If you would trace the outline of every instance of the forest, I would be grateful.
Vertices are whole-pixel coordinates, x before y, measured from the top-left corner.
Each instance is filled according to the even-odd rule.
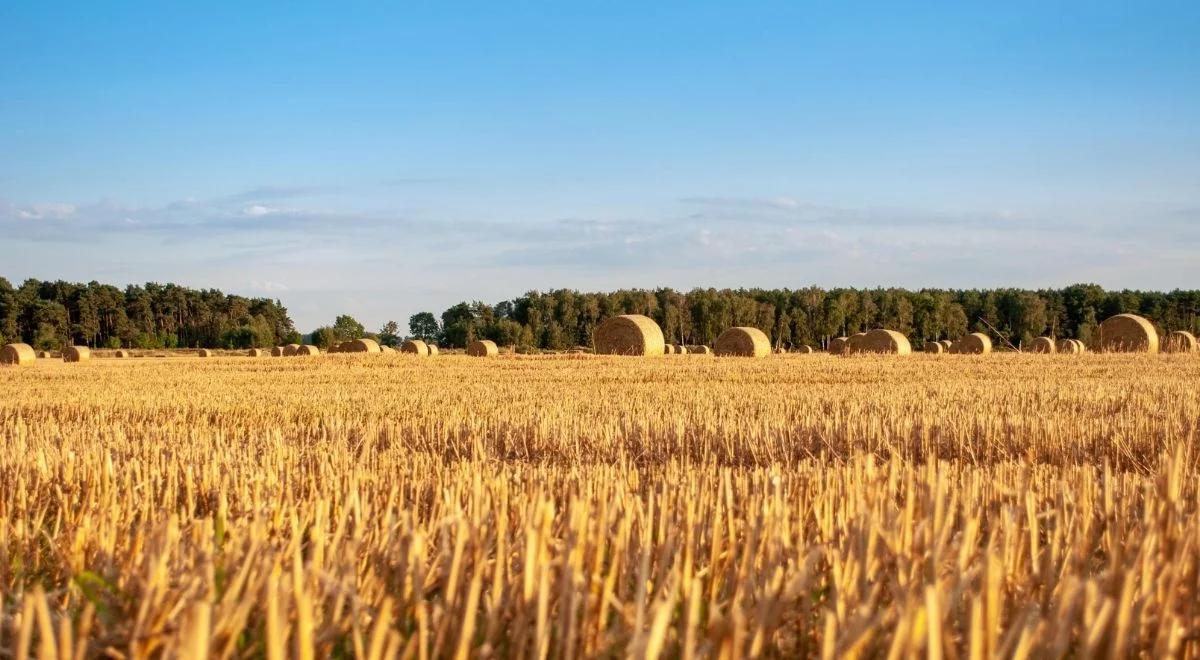
[[[1200,291],[1108,291],[1095,284],[1076,284],[1059,289],[909,290],[898,288],[702,289],[680,292],[669,288],[588,293],[565,289],[531,293],[499,303],[461,302],[440,313],[422,312],[409,317],[409,335],[456,348],[480,337],[523,350],[563,350],[590,345],[592,330],[610,315],[633,313],[649,315],[660,324],[669,343],[709,344],[727,327],[744,325],[762,328],[777,346],[824,346],[830,338],[878,327],[894,329],[908,335],[918,349],[925,341],[958,337],[975,330],[989,334],[998,345],[1019,347],[1038,335],[1089,340],[1101,320],[1116,313],[1131,312],[1150,318],[1162,331],[1185,330],[1200,334]],[[172,284],[115,285],[28,280],[16,288],[0,277],[0,342],[23,341],[39,348],[57,348],[69,343],[98,347],[155,348],[190,347],[249,348],[303,341],[279,300],[228,295],[213,289],[196,290]],[[316,329],[305,338],[319,345],[369,335],[394,346],[403,338],[398,324],[391,320],[375,333],[344,313],[332,325]]]

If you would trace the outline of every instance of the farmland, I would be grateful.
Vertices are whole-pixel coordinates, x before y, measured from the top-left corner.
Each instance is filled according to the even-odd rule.
[[[759,360],[697,356],[630,357],[338,355],[292,358],[99,359],[77,365],[48,360],[0,373],[0,657],[179,654],[284,657],[357,657],[824,656],[1143,654],[1159,657],[1200,653],[1200,493],[1196,444],[1200,412],[1200,360],[1195,355],[775,356]]]

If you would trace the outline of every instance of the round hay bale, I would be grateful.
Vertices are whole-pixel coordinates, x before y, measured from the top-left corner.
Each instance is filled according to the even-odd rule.
[[[983,333],[976,332],[959,339],[953,343],[950,352],[954,354],[973,354],[977,355],[982,354],[989,354],[992,350],[992,343],[990,337]]]
[[[855,333],[849,336],[847,340],[847,346],[846,353],[852,353],[856,352],[856,345],[864,339],[867,333],[863,332]]]
[[[815,351],[811,346],[807,345],[801,345],[796,347],[794,352],[801,354],[811,354]]]
[[[129,350],[119,349],[113,352],[113,358],[123,359],[131,357]]]
[[[661,329],[655,321],[643,315],[621,315],[608,318],[599,325],[594,332],[593,341],[596,354],[649,356],[664,355],[665,343]]]
[[[675,345],[671,344],[664,344],[664,349],[663,351],[664,355],[671,355],[677,353]]]
[[[1198,349],[1198,343],[1196,337],[1190,332],[1177,330],[1169,333],[1163,345],[1164,352],[1173,353],[1195,353]]]
[[[1073,339],[1072,341],[1077,347],[1079,353],[1087,353],[1088,349],[1087,345],[1081,340],[1077,339]]]
[[[1099,349],[1103,352],[1141,352],[1156,353],[1159,349],[1159,335],[1151,322],[1143,317],[1131,314],[1118,314],[1107,319],[1099,325]]]
[[[856,337],[850,346],[850,354],[883,354],[908,355],[912,353],[911,345],[907,337],[896,331],[884,329],[875,329]]]
[[[383,353],[377,341],[367,338],[362,338],[341,343],[341,352],[352,353]]]
[[[262,357],[267,353],[262,349],[256,348],[252,348],[247,351],[247,357],[257,358]]]
[[[930,354],[942,354],[946,352],[946,347],[940,342],[933,341],[924,343],[924,352]]]
[[[775,348],[773,352],[776,354],[785,354],[788,352],[784,347],[780,346]]]
[[[771,354],[770,340],[764,332],[755,327],[734,327],[728,329],[720,335],[714,345],[714,353],[718,356],[732,356],[761,358]]]
[[[384,354],[396,354],[397,350],[391,346],[385,345],[380,345],[380,352]]]
[[[300,348],[300,344],[289,344],[284,347],[282,355],[286,357],[295,356]]]
[[[439,354],[439,349],[437,345],[433,344],[427,344],[428,352],[429,356],[435,356]]]
[[[712,348],[706,345],[687,345],[686,350],[689,355],[712,355]]]
[[[326,352],[329,354],[339,353],[342,352],[341,342],[334,342],[328,346]]]
[[[405,341],[401,344],[400,351],[403,353],[414,354],[420,356],[426,356],[430,355],[430,350],[428,345],[422,340],[411,339]]]
[[[320,349],[314,345],[302,345],[297,349],[296,356],[319,356],[321,353]]]
[[[827,349],[830,354],[837,355],[841,355],[847,353],[849,349],[849,337],[837,337],[829,341]]]
[[[948,339],[944,339],[939,341],[938,343],[942,344],[945,348],[948,353],[953,345],[953,341]]]
[[[279,357],[283,356],[285,351],[285,347],[281,346],[277,346],[272,348],[270,352],[271,356],[275,357]]]
[[[68,346],[63,349],[62,353],[64,362],[70,362],[72,363],[90,361],[91,357],[90,347],[82,346]]]
[[[675,352],[681,355],[685,355],[689,354],[689,349],[684,345],[675,345]]]
[[[1043,354],[1052,354],[1057,352],[1057,348],[1055,342],[1051,337],[1038,337],[1031,341],[1029,347],[1029,352]]]
[[[197,354],[199,357],[204,358],[214,357],[215,355],[211,349],[202,348],[197,350]]]
[[[22,343],[11,343],[3,346],[0,350],[0,364],[15,365],[26,365],[36,363],[37,355],[30,345]]]
[[[1062,339],[1057,342],[1056,349],[1057,353],[1064,354],[1080,354],[1084,352],[1084,346],[1081,341],[1074,339]]]
[[[491,340],[476,340],[467,345],[466,353],[468,356],[481,357],[490,357],[498,355],[499,351],[495,342]]]

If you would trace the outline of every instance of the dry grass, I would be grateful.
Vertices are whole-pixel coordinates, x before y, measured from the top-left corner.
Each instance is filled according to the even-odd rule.
[[[0,657],[199,655],[246,657],[356,657],[803,656],[1175,656],[1200,653],[1200,522],[1196,441],[1200,360],[1193,355],[995,355],[988,358],[776,356],[760,360],[657,360],[594,356],[413,359],[409,356],[334,355],[319,361],[265,361],[231,357],[47,363],[0,373]]]

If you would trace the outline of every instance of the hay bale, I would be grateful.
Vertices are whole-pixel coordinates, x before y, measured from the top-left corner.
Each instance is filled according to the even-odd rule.
[[[671,355],[676,353],[675,345],[671,344],[664,344],[664,349],[663,351],[664,355]]]
[[[1157,353],[1159,349],[1159,335],[1151,322],[1143,317],[1131,314],[1118,314],[1107,319],[1099,325],[1099,349],[1104,352],[1140,352]]]
[[[1081,341],[1074,339],[1060,339],[1056,345],[1056,352],[1062,354],[1080,354],[1084,352],[1084,346]]]
[[[22,343],[11,343],[3,346],[0,350],[0,364],[15,365],[26,365],[36,363],[37,355],[30,345]]]
[[[1029,348],[1029,352],[1043,354],[1052,354],[1057,352],[1057,348],[1055,342],[1051,337],[1038,337],[1031,341]]]
[[[280,357],[284,355],[285,347],[281,346],[277,346],[272,348],[270,352],[271,356],[276,357]]]
[[[413,354],[419,356],[426,356],[430,355],[430,351],[429,347],[424,341],[415,339],[410,339],[405,341],[401,344],[400,351],[402,353]]]
[[[924,343],[924,352],[930,354],[942,354],[946,352],[946,347],[940,342],[933,341]]]
[[[689,355],[712,355],[712,348],[706,345],[687,345],[686,350]]]
[[[1196,353],[1200,347],[1195,336],[1191,332],[1177,330],[1168,334],[1163,345],[1163,351],[1171,353]]]
[[[362,338],[341,343],[341,352],[352,353],[382,353],[380,346],[376,341],[368,338]]]
[[[113,352],[113,357],[120,359],[130,358],[131,356],[129,351],[123,349],[119,349]]]
[[[830,354],[837,355],[847,354],[849,347],[849,337],[837,337],[829,341],[827,349]]]
[[[390,346],[384,345],[380,345],[380,352],[384,354],[397,354],[398,351],[394,348]]]
[[[296,356],[319,356],[321,353],[320,349],[314,345],[302,345],[297,349]]]
[[[284,347],[282,355],[286,357],[295,356],[300,348],[300,344],[289,344]]]
[[[214,351],[210,349],[202,348],[197,350],[197,354],[199,357],[204,358],[214,357],[215,355]]]
[[[37,351],[36,357],[40,359],[47,359],[53,357],[49,351]]]
[[[801,354],[811,354],[815,352],[812,346],[806,345],[801,345],[796,347],[794,352]]]
[[[621,315],[606,319],[594,330],[593,341],[596,354],[652,356],[665,354],[665,342],[661,329],[655,321],[643,315]]]
[[[954,354],[973,354],[977,355],[990,353],[993,347],[990,337],[983,333],[975,332],[961,338],[953,343],[950,352]]]
[[[681,355],[685,355],[689,354],[689,349],[684,345],[675,345],[675,352]]]
[[[885,329],[875,329],[861,335],[854,339],[850,346],[850,354],[883,354],[908,355],[912,353],[911,345],[907,337],[896,331]]]
[[[437,345],[433,344],[428,344],[427,346],[430,356],[435,356],[439,354],[439,349]]]
[[[1081,340],[1077,339],[1073,339],[1072,341],[1077,347],[1079,353],[1087,353],[1088,349],[1087,345]]]
[[[62,354],[64,362],[70,362],[72,363],[90,361],[91,357],[90,347],[82,346],[68,346],[63,349]]]
[[[257,358],[262,357],[267,353],[262,349],[256,348],[252,348],[247,351],[247,357]]]
[[[720,335],[714,345],[714,353],[718,356],[733,356],[761,358],[771,354],[770,341],[766,334],[757,328],[749,327],[734,327],[728,329]]]
[[[494,341],[490,340],[476,340],[467,345],[466,353],[468,356],[483,357],[492,357],[499,354],[498,348]]]
[[[867,333],[863,332],[859,332],[849,336],[847,340],[847,347],[845,353],[852,353],[856,352],[856,345],[864,339]]]
[[[953,344],[952,340],[946,339],[938,341],[945,347],[947,353],[952,348]]]
[[[780,346],[775,348],[773,352],[776,354],[785,354],[788,352],[784,347]]]

